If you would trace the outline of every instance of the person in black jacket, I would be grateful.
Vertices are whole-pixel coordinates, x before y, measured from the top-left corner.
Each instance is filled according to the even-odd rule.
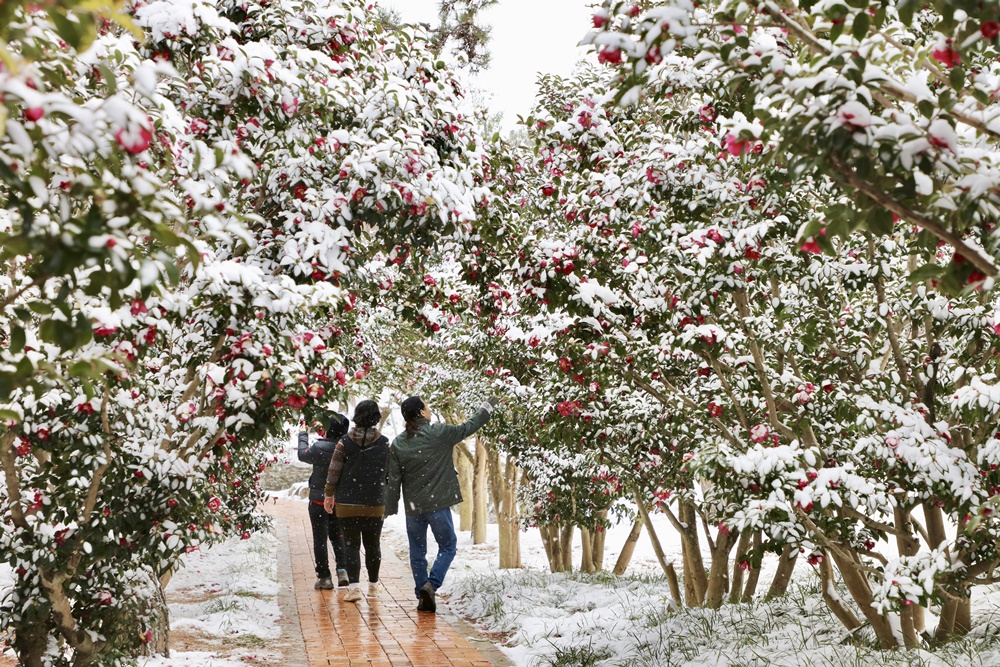
[[[336,515],[327,513],[324,509],[324,487],[329,466],[337,442],[346,432],[349,423],[346,416],[335,412],[330,418],[326,435],[310,445],[305,424],[301,424],[298,440],[298,460],[314,465],[309,481],[309,514],[312,530],[317,581],[314,588],[321,590],[333,589],[328,552],[326,544],[328,539],[332,546],[337,566],[337,577],[339,586],[347,586],[349,582],[345,566],[345,545],[341,527]]]
[[[345,564],[350,583],[344,601],[359,602],[362,597],[359,585],[360,573],[360,550],[363,541],[369,584],[368,597],[377,597],[382,590],[379,581],[381,560],[380,539],[386,502],[387,484],[388,439],[378,431],[381,415],[377,402],[365,399],[356,406],[353,419],[355,425],[337,444],[330,462],[324,493],[326,512],[335,512],[341,524],[345,540]]]

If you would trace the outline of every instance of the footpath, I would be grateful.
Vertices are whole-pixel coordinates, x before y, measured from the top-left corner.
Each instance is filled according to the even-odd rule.
[[[304,652],[299,659],[286,654],[286,666],[293,667],[496,667],[511,664],[492,645],[474,636],[474,630],[452,615],[439,603],[438,614],[418,614],[409,567],[389,550],[384,549],[380,577],[386,590],[377,598],[354,603],[342,601],[343,590],[314,591],[315,576],[311,536],[306,507],[300,502],[280,500],[266,505],[267,512],[274,517],[278,536],[282,544],[279,554],[280,604],[283,616],[283,636],[294,641],[284,649],[292,653]],[[294,648],[295,636],[302,636],[302,647]]]

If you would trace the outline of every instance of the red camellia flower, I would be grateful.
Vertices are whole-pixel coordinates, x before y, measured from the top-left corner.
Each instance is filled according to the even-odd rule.
[[[741,141],[737,136],[730,133],[725,136],[723,140],[723,147],[730,155],[737,156],[750,149],[753,142],[747,140]]]
[[[699,116],[702,122],[707,124],[708,123],[714,122],[717,116],[716,111],[712,105],[707,104],[699,109]]]
[[[130,128],[120,128],[116,131],[115,136],[117,142],[125,151],[131,154],[139,154],[147,150],[152,139],[152,130],[142,125],[136,125]]]
[[[343,386],[347,384],[347,375],[346,370],[342,369],[336,372],[335,377],[337,383]]]
[[[937,60],[946,67],[951,68],[961,63],[961,54],[950,46],[933,50],[931,54],[933,58]]]
[[[622,53],[620,49],[612,47],[603,48],[598,55],[598,62],[602,64],[620,65],[622,62]]]
[[[112,604],[113,598],[111,592],[107,590],[103,590],[98,593],[98,600],[99,604],[106,606]]]
[[[210,511],[215,512],[219,511],[222,506],[222,501],[217,497],[214,496],[209,500],[207,505]]]
[[[352,196],[353,199],[356,203],[360,203],[367,194],[366,188],[359,188],[355,190]]]
[[[304,396],[292,395],[287,398],[287,404],[291,407],[295,409],[300,409],[306,405],[308,399]]]
[[[41,119],[44,115],[44,109],[41,107],[32,107],[24,110],[23,114],[26,121],[35,122]]]
[[[556,194],[557,190],[554,186],[550,185],[542,187],[542,194],[547,197],[550,197]]]
[[[86,402],[78,405],[77,410],[82,413],[89,415],[94,413],[94,408],[90,402]]]
[[[607,17],[600,14],[594,14],[592,18],[593,25],[595,29],[602,29],[607,22]]]
[[[714,402],[710,402],[708,405],[708,411],[710,416],[716,418],[720,417],[724,411],[722,407]]]
[[[304,200],[308,189],[304,183],[299,183],[293,187],[293,196],[300,200]]]
[[[116,327],[104,325],[100,325],[94,328],[94,335],[100,337],[105,337],[113,335],[117,331]]]
[[[143,300],[135,299],[131,305],[131,313],[133,316],[137,316],[141,314],[147,314],[148,310]]]
[[[819,553],[815,553],[808,556],[807,562],[811,565],[817,565],[822,563],[824,559],[823,554]]]
[[[804,252],[812,254],[822,254],[822,250],[816,241],[815,237],[811,237],[811,238],[807,240],[801,245],[800,249]]]
[[[980,31],[983,37],[987,39],[993,39],[1000,35],[1000,23],[993,21],[986,21],[981,26]]]
[[[759,251],[751,247],[747,247],[745,250],[744,255],[745,259],[754,260],[760,259],[761,255]]]
[[[312,398],[318,398],[322,397],[325,392],[322,386],[317,384],[313,384],[309,386],[307,392],[308,396]]]
[[[572,362],[566,357],[561,357],[558,361],[558,365],[560,369],[564,372],[569,372],[572,368]]]
[[[248,531],[243,531],[242,535],[241,533],[241,538],[242,540],[246,540],[250,539],[251,535],[252,534]]]

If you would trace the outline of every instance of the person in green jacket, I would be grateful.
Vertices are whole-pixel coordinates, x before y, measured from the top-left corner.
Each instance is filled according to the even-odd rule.
[[[451,507],[462,502],[459,480],[453,462],[453,447],[477,431],[487,422],[496,403],[493,399],[484,402],[476,413],[463,425],[430,424],[431,413],[420,397],[412,396],[402,402],[401,409],[406,431],[394,439],[389,451],[386,515],[397,513],[401,486],[405,509],[411,568],[418,600],[417,611],[436,613],[435,594],[442,584],[456,553],[457,542]],[[438,553],[429,574],[426,556],[428,527],[438,544]]]

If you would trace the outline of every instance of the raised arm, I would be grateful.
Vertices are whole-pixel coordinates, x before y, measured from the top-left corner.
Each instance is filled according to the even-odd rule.
[[[493,407],[490,403],[484,402],[478,411],[463,424],[459,425],[437,425],[438,435],[443,445],[448,446],[453,446],[465,439],[480,429],[489,420]]]
[[[309,443],[308,432],[304,430],[300,430],[298,437],[298,443],[297,456],[299,460],[305,463],[312,464],[316,463],[316,452],[311,448]]]

